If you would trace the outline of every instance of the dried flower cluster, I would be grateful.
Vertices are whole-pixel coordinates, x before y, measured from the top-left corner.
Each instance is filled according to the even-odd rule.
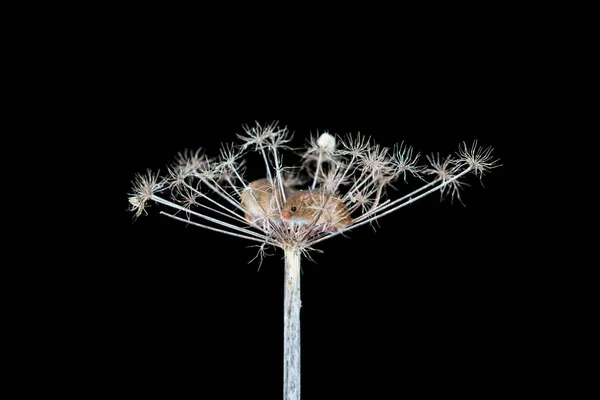
[[[289,246],[296,247],[306,254],[319,242],[373,221],[397,210],[433,192],[439,191],[442,197],[460,198],[461,179],[470,172],[480,177],[486,172],[498,166],[498,161],[492,157],[492,149],[463,143],[454,156],[442,158],[439,154],[426,156],[427,165],[419,165],[420,154],[402,142],[391,148],[383,147],[362,135],[339,137],[326,133],[310,138],[301,152],[289,147],[292,137],[289,131],[275,124],[245,126],[237,144],[223,144],[218,157],[210,157],[202,150],[180,152],[165,177],[149,171],[144,175],[137,175],[133,184],[133,192],[129,197],[130,207],[137,217],[142,214],[150,201],[172,208],[174,213],[160,212],[168,217],[201,227],[258,242],[261,256],[267,246],[284,247]],[[424,183],[419,189],[395,199],[387,198],[386,187],[401,179],[405,181],[410,176],[421,179]],[[253,181],[246,179],[245,157],[251,153],[263,160],[266,169],[264,179]],[[294,151],[302,157],[300,165],[292,167],[283,165],[284,151]]]

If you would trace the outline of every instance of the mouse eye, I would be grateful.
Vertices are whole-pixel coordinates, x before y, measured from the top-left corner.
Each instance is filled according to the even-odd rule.
[[[292,212],[294,212],[298,209],[297,208],[296,206],[292,206],[291,209]]]

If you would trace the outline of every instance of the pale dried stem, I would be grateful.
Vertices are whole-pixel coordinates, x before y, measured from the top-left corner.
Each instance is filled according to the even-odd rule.
[[[300,366],[300,316],[301,302],[300,279],[300,263],[301,257],[300,248],[293,246],[284,247],[285,264],[284,287],[284,380],[283,391],[285,400],[300,400],[300,385],[301,381]]]
[[[216,183],[216,187],[207,179],[201,176],[200,175],[199,179],[217,194],[238,209],[244,212],[246,211],[239,203],[239,202],[234,199],[226,192]],[[203,195],[205,198],[210,199],[207,195]],[[196,191],[200,194],[202,192]],[[230,211],[235,214],[231,209]],[[221,193],[224,192],[225,194]],[[227,209],[226,207],[223,208]]]
[[[214,223],[246,234],[263,240],[267,240],[267,236],[246,229],[241,227],[224,222],[218,219],[207,216],[203,214],[198,213],[155,195],[151,199],[156,202],[185,212]]]
[[[281,166],[279,163],[279,159],[278,154],[275,148],[272,149],[273,152],[275,164],[276,175],[277,183],[279,187],[283,202],[284,205],[287,200],[286,199],[285,192],[283,184],[283,180],[281,176]],[[280,212],[282,211],[282,207],[280,207],[278,211]],[[275,192],[275,188],[273,188],[273,192]],[[278,205],[279,207],[279,203],[277,203]]]
[[[322,158],[322,151],[319,151],[319,154],[315,174],[311,188],[313,190],[315,189],[319,173],[320,173],[320,169]]]
[[[214,231],[226,234],[232,236],[258,242],[265,243],[275,246],[279,246],[278,244],[267,240],[268,239],[260,239],[240,234],[217,228],[202,224],[192,221],[161,211],[160,214],[164,215],[171,218],[185,223],[203,228]]]
[[[212,203],[228,212],[238,220],[243,222],[247,222],[244,218],[237,214],[235,211],[228,208],[208,196],[190,185],[186,183],[184,183],[184,187],[185,186],[189,189],[203,198],[206,199]],[[243,207],[239,206],[240,209],[245,212],[245,210]]]
[[[360,175],[358,179],[355,179],[354,184],[347,192],[343,197],[342,200],[345,201],[353,194],[353,192],[357,190],[359,188],[357,187],[360,183],[361,186],[366,181],[365,174],[366,174],[364,170],[362,170]]]
[[[336,192],[339,186],[344,180],[348,171],[350,170],[350,168],[354,162],[356,157],[353,154],[352,157],[349,163],[347,164],[341,177],[336,184],[336,185],[333,190],[334,194]]]

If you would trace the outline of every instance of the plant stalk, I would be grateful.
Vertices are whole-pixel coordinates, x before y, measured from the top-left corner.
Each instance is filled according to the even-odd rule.
[[[284,298],[284,400],[300,400],[300,310],[301,306],[300,277],[300,264],[301,254],[299,248],[294,246],[285,246],[284,251],[285,261]]]

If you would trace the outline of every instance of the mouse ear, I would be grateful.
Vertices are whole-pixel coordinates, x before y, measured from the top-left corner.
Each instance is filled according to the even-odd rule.
[[[308,202],[311,198],[312,196],[311,192],[306,192],[308,193],[305,193],[300,196],[300,200],[304,202]]]

